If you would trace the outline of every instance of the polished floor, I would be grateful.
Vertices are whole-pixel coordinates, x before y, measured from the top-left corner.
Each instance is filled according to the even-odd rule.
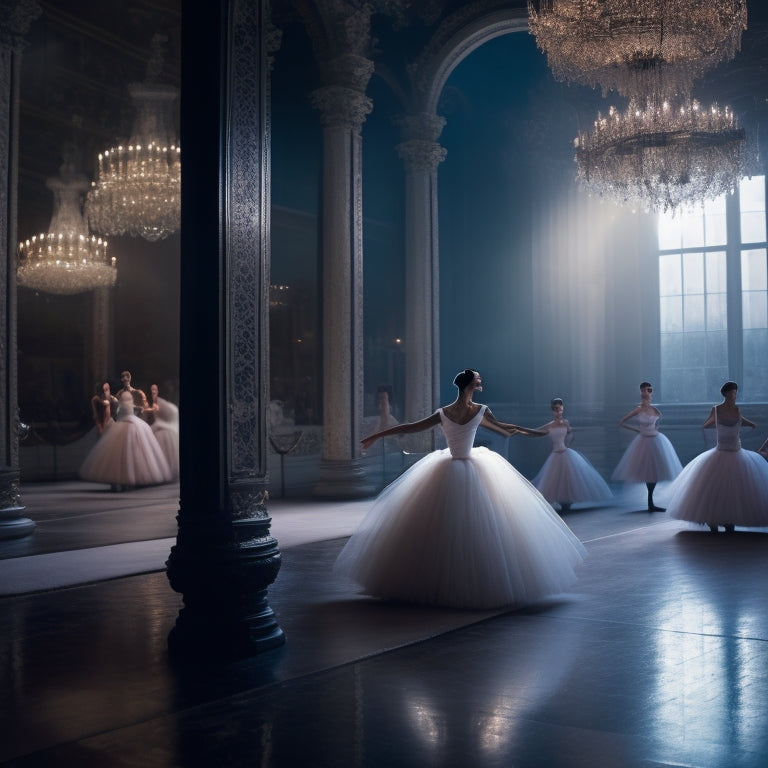
[[[633,768],[656,766],[751,768],[768,767],[768,530],[713,534],[643,509],[642,496],[620,496],[614,506],[574,509],[564,517],[589,550],[573,591],[536,606],[507,613],[476,613],[397,606],[368,599],[330,570],[336,554],[368,504],[276,500],[269,506],[284,561],[269,600],[286,635],[285,646],[240,662],[171,663],[164,644],[182,602],[170,589],[160,561],[123,566],[126,575],[85,571],[80,585],[36,589],[34,580],[7,585],[0,603],[3,665],[0,674],[0,764],[11,766],[71,766],[99,768],[187,766],[394,767]],[[16,573],[43,568],[63,585],[81,560],[110,560],[113,545],[144,543],[157,549],[174,535],[178,487],[171,486],[117,494],[75,483],[23,488],[27,512],[39,525],[29,539],[0,543],[0,567],[14,565]]]

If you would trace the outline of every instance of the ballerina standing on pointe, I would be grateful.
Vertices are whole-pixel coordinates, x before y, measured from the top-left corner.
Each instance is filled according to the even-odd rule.
[[[497,453],[484,447],[472,447],[479,425],[504,435],[542,435],[546,433],[498,421],[486,406],[473,402],[473,394],[482,390],[480,373],[467,368],[453,379],[460,393],[455,401],[420,421],[391,426],[360,441],[365,450],[381,437],[424,431],[440,425],[449,447],[434,451],[421,459],[382,491],[340,554],[334,568],[358,581],[366,593],[380,598],[466,609],[484,609],[521,606],[567,590],[576,579],[575,568],[586,555],[582,544],[534,486]]]
[[[651,404],[653,389],[649,382],[641,382],[640,387],[641,403],[620,420],[619,426],[639,433],[627,448],[612,475],[612,480],[628,483],[645,482],[648,494],[648,511],[664,511],[664,508],[654,505],[653,494],[657,482],[672,481],[682,470],[682,465],[670,441],[657,430],[657,423],[661,417],[661,412]],[[640,426],[634,426],[627,423],[631,418]]]
[[[747,527],[768,527],[768,465],[760,453],[741,448],[739,433],[741,426],[755,428],[755,424],[742,416],[736,402],[738,387],[735,382],[726,382],[721,388],[723,402],[712,409],[702,428],[717,428],[717,445],[692,459],[672,485],[668,514],[674,518],[707,525],[714,534],[718,531],[718,526],[723,526],[726,532],[733,532],[735,525]]]
[[[570,447],[573,433],[569,421],[564,418],[564,401],[560,398],[554,398],[551,402],[553,419],[538,429],[550,435],[553,446],[552,451],[532,483],[550,503],[557,503],[562,511],[567,511],[573,503],[610,500],[614,497],[609,487],[597,471],[584,456]]]

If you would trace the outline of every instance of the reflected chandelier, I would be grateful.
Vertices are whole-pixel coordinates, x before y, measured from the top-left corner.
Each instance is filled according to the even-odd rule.
[[[181,173],[180,148],[172,136],[178,91],[173,87],[157,83],[156,79],[162,67],[162,35],[153,38],[153,56],[148,66],[146,82],[130,84],[129,89],[136,111],[136,117],[130,141],[100,153],[98,159],[98,173],[86,200],[86,215],[93,231],[112,236],[138,236],[150,241],[161,240],[180,228],[180,183]]]
[[[747,22],[746,0],[528,0],[529,27],[539,47],[547,56],[548,64],[556,79],[603,89],[603,94],[612,89],[629,98],[644,98],[652,95],[689,96],[694,80],[716,65],[732,59],[740,47],[742,34]]]
[[[54,195],[54,208],[48,231],[21,242],[18,248],[17,282],[20,286],[47,293],[68,295],[80,293],[102,287],[112,287],[116,280],[116,259],[107,257],[107,240],[90,234],[81,209],[82,196],[89,187],[89,182],[85,176],[75,173],[72,164],[66,163],[62,167],[60,177],[48,178],[47,185]]]
[[[697,204],[733,190],[744,172],[746,163],[745,132],[737,126],[733,113],[727,108],[712,107],[707,109],[694,100],[674,106],[667,100],[658,105],[649,100],[643,109],[634,101],[624,113],[611,106],[608,116],[598,115],[592,133],[581,133],[575,141],[576,150],[577,178],[590,192],[615,199],[649,211],[673,211],[683,206]]]

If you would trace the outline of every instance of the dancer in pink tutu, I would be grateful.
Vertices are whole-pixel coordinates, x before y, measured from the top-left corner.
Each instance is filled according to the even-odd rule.
[[[641,403],[620,420],[619,426],[639,433],[629,445],[614,471],[612,477],[614,481],[629,483],[644,482],[648,490],[648,511],[665,511],[654,504],[653,495],[656,483],[673,480],[682,470],[682,465],[670,441],[658,431],[657,423],[661,417],[661,412],[651,403],[653,388],[649,382],[641,382],[640,387]]]
[[[473,402],[473,394],[482,390],[481,374],[467,368],[453,380],[460,392],[456,401],[423,420],[392,426],[363,439],[362,446],[368,449],[376,440],[390,435],[414,433],[440,426],[450,447],[429,453],[383,490],[336,560],[336,569],[357,581],[369,595],[408,602],[471,609],[520,606],[566,590],[576,580],[575,569],[585,555],[584,547],[540,493],[499,454],[484,447],[472,447],[479,425],[503,434],[544,435],[539,431],[499,422],[486,406]]]
[[[130,390],[122,389],[118,398],[117,420],[102,435],[84,461],[80,469],[80,476],[87,481],[110,484],[114,490],[122,490],[126,487],[155,485],[170,482],[172,474],[164,454],[149,425],[135,413],[134,397]]]

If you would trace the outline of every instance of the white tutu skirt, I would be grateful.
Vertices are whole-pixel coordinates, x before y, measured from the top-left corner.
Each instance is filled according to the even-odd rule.
[[[132,415],[122,418],[106,429],[80,467],[80,477],[88,481],[129,486],[145,486],[165,483],[171,481],[171,471],[161,448],[148,424],[138,417]]]
[[[527,604],[568,589],[576,579],[575,568],[583,559],[586,549],[536,489],[500,455],[484,447],[472,448],[469,459],[452,459],[448,449],[428,454],[382,491],[375,503],[339,555],[334,569],[352,577],[371,595],[382,598],[465,609],[487,609]]]
[[[172,479],[178,478],[180,469],[179,462],[179,434],[176,429],[163,427],[157,427],[155,423],[151,429],[157,440],[168,463],[171,473]]]
[[[532,482],[548,502],[556,503],[572,503],[609,500],[613,495],[608,485],[585,457],[575,450],[569,448],[564,451],[553,451],[549,456]]]
[[[768,527],[768,462],[758,453],[742,449],[736,451],[720,450],[713,448],[699,455],[689,462],[683,471],[670,487],[670,500],[667,506],[668,514],[674,518],[696,523],[720,525],[729,524],[750,527]]]
[[[611,480],[629,483],[638,482],[648,482],[653,483],[673,480],[682,470],[682,465],[671,443],[665,435],[659,433],[655,435],[648,435],[638,434],[629,445],[614,471]]]

